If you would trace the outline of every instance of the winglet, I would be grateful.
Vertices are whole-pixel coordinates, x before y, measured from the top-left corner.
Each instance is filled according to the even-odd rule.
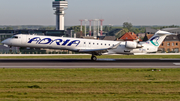
[[[122,43],[120,42],[111,48],[108,49],[115,49]]]

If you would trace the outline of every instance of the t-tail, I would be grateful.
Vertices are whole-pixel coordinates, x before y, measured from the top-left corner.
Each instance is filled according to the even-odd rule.
[[[162,31],[160,30],[156,32],[155,35],[150,38],[147,42],[148,43],[152,46],[156,47],[158,50],[158,48],[162,43],[166,37],[166,36],[171,35],[172,35],[174,34],[166,31]]]

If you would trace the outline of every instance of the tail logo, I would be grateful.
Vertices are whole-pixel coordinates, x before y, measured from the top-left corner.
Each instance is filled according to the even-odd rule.
[[[159,46],[158,39],[159,41],[159,36],[156,36],[154,37],[149,41],[155,46]]]

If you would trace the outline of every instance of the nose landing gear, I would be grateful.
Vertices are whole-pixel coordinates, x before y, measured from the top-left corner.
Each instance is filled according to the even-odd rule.
[[[9,46],[9,52],[12,53],[12,46]]]

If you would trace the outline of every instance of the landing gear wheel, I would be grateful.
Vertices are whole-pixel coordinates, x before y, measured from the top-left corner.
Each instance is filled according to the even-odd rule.
[[[92,56],[91,59],[92,61],[96,61],[97,59],[97,57],[96,56]]]

